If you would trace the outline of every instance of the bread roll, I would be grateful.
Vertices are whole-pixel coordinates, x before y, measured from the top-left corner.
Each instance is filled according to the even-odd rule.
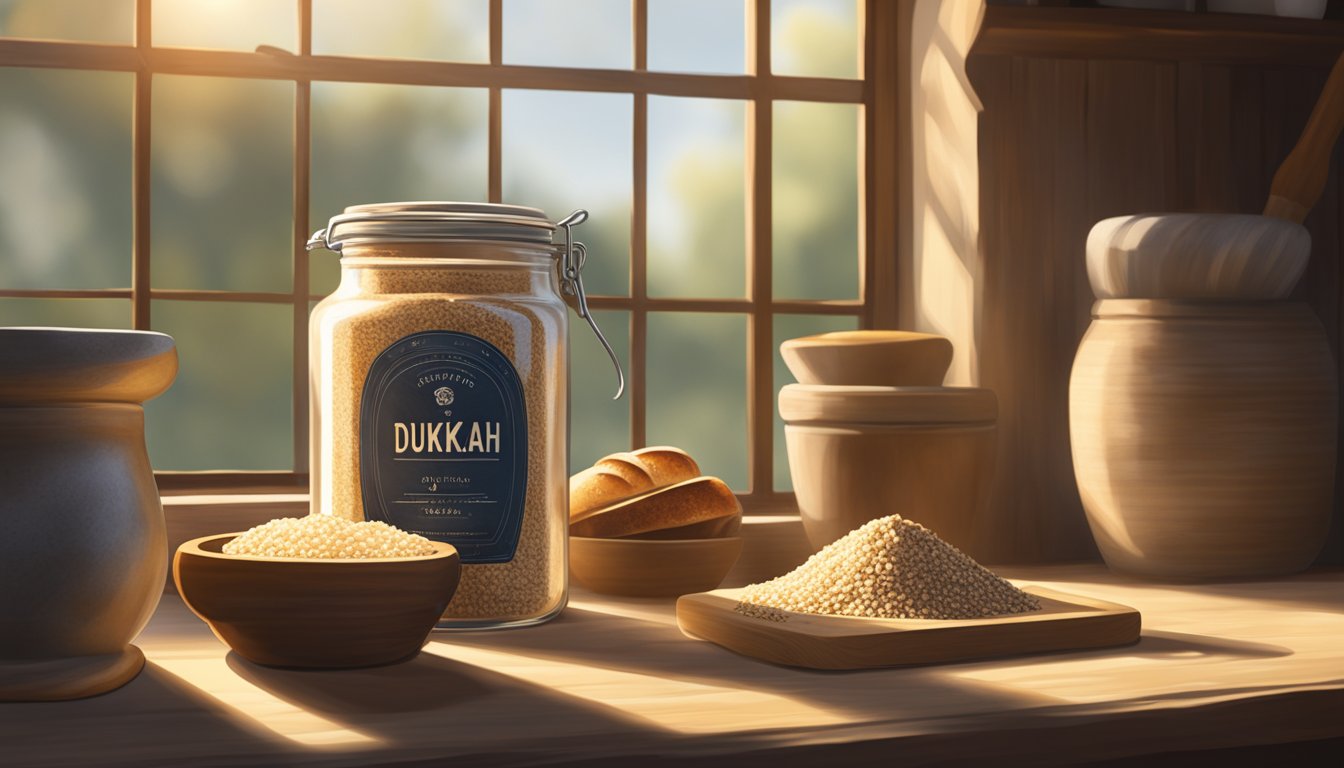
[[[700,476],[701,470],[693,458],[684,450],[670,446],[650,446],[633,452],[653,480],[655,488],[667,486]]]
[[[715,477],[699,477],[659,489],[571,518],[570,533],[575,536],[604,538],[625,537],[668,529],[681,528],[724,518],[740,518],[741,508],[737,498],[724,482]]]
[[[600,459],[595,465],[576,474],[570,480],[570,517],[608,505],[614,501],[644,493],[656,487],[652,477],[638,458],[631,453],[619,453]]]
[[[630,452],[615,453],[601,459],[592,467],[575,474],[570,481],[570,519],[575,519],[595,510],[655,489],[698,477],[700,473],[698,465],[685,451],[669,446],[657,446]]]

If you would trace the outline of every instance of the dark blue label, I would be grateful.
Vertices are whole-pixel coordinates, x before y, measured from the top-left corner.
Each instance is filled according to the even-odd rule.
[[[513,559],[522,522],[527,478],[527,416],[522,384],[512,364],[498,348],[478,337],[458,332],[430,331],[407,335],[384,350],[371,364],[360,408],[360,471],[365,516],[458,548],[463,563],[503,563]]]

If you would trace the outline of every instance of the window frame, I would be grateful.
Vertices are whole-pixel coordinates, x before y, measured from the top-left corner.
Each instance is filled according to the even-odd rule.
[[[172,492],[240,492],[307,487],[309,412],[307,323],[310,301],[323,298],[310,292],[306,239],[313,228],[309,218],[312,83],[329,81],[483,88],[488,90],[488,201],[501,202],[501,101],[504,88],[629,93],[633,99],[633,161],[629,291],[627,296],[592,295],[588,302],[594,310],[629,310],[631,320],[628,370],[631,447],[646,445],[646,339],[649,313],[665,311],[739,314],[748,317],[747,381],[749,486],[739,497],[748,512],[795,511],[794,493],[773,490],[774,441],[773,320],[775,314],[855,316],[861,328],[896,326],[897,263],[907,187],[898,177],[905,131],[901,129],[902,104],[908,119],[908,84],[898,80],[909,53],[905,32],[913,4],[904,0],[861,0],[858,11],[862,41],[859,79],[784,76],[771,73],[770,0],[746,0],[746,73],[741,75],[691,74],[647,71],[648,0],[632,0],[633,67],[619,70],[509,65],[502,61],[503,0],[489,0],[489,63],[470,63],[316,55],[312,54],[312,0],[296,0],[298,53],[263,46],[252,52],[152,46],[152,0],[135,0],[134,41],[131,45],[0,38],[0,66],[134,73],[132,137],[132,272],[130,288],[64,290],[0,288],[0,298],[118,298],[131,300],[133,329],[150,329],[152,299],[289,304],[292,310],[293,469],[272,471],[155,472],[161,490]],[[292,81],[295,85],[292,285],[290,292],[249,292],[151,288],[150,127],[153,76],[184,75]],[[746,101],[747,297],[733,299],[655,298],[647,294],[647,120],[649,95],[732,99]],[[860,291],[857,300],[778,300],[772,294],[772,212],[771,205],[773,102],[781,100],[854,104],[860,109],[859,208]]]

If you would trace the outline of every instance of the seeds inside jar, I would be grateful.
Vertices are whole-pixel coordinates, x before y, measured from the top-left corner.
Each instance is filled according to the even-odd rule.
[[[565,401],[564,303],[525,300],[539,277],[529,269],[483,267],[426,268],[374,249],[362,248],[359,256],[372,264],[389,257],[389,263],[366,269],[357,284],[358,295],[333,297],[340,301],[362,301],[361,311],[343,316],[337,303],[330,314],[314,318],[317,347],[331,355],[331,363],[319,366],[330,379],[320,384],[326,408],[321,429],[330,430],[329,471],[321,478],[323,511],[352,520],[364,520],[370,496],[364,482],[368,475],[369,454],[361,455],[361,436],[370,372],[379,356],[402,340],[417,334],[449,331],[477,338],[497,350],[516,373],[521,386],[525,446],[516,469],[525,478],[514,551],[506,562],[473,562],[467,546],[435,532],[435,526],[496,513],[502,499],[469,495],[481,486],[473,481],[495,447],[505,450],[505,435],[497,435],[498,446],[491,441],[490,425],[484,425],[480,455],[471,452],[471,396],[460,383],[444,410],[453,411],[436,437],[439,448],[463,448],[440,458],[472,460],[460,463],[421,456],[410,481],[414,490],[386,505],[424,523],[402,526],[424,536],[452,542],[463,551],[461,584],[443,617],[450,620],[493,622],[524,621],[545,615],[563,602],[566,589],[565,539],[567,474],[562,410]],[[458,421],[466,422],[451,444],[447,435]],[[441,382],[432,381],[425,396],[428,403]],[[427,432],[416,439],[433,443]],[[404,459],[415,458],[409,444]],[[393,432],[392,451],[400,447]],[[416,503],[429,499],[445,503]]]

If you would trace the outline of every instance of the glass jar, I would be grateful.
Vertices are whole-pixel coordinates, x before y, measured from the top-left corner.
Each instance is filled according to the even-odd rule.
[[[377,520],[457,547],[463,564],[461,581],[439,628],[491,628],[539,623],[558,615],[567,601],[568,449],[568,314],[561,292],[568,294],[610,352],[587,310],[581,279],[584,248],[572,240],[571,227],[587,219],[581,210],[556,225],[537,209],[492,204],[396,203],[349,207],[309,240],[308,248],[323,247],[341,253],[341,282],[336,291],[317,305],[310,318],[310,492],[313,511],[354,520]],[[552,244],[559,228],[564,242]]]

